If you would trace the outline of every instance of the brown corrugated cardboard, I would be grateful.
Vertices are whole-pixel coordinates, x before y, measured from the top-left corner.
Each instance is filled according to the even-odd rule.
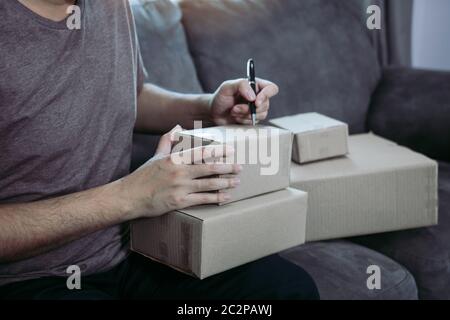
[[[344,155],[348,153],[348,128],[347,124],[317,113],[305,113],[292,116],[288,116],[271,120],[270,123],[278,127],[289,130],[294,133],[292,156],[292,160],[298,163],[304,163]]]
[[[235,149],[234,159],[230,159],[231,162],[242,164],[243,169],[239,175],[241,182],[239,186],[234,189],[229,190],[231,200],[227,202],[232,202],[283,189],[289,187],[290,156],[292,145],[292,135],[289,131],[269,126],[237,126],[231,125],[227,126],[214,127],[182,131],[175,136],[175,139],[181,142],[174,148],[174,151],[210,144],[223,144],[232,145]]]
[[[209,276],[303,243],[305,239],[305,229],[307,205],[307,193],[289,188],[283,190],[222,206],[207,205],[173,212],[160,217],[133,221],[131,229],[131,246],[132,250],[170,266],[178,270],[202,279]]]
[[[306,241],[312,241],[368,234],[426,226],[437,224],[437,166],[436,162],[418,153],[372,134],[349,136],[349,154],[344,157],[302,165],[291,164],[291,186],[307,192],[309,197]]]

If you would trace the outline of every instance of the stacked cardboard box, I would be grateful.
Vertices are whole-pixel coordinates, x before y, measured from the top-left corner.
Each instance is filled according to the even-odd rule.
[[[184,272],[202,279],[218,273],[305,242],[305,232],[307,201],[307,194],[301,191],[290,188],[222,206],[207,205],[176,211],[156,218],[137,221],[132,223],[132,249],[137,252]]]
[[[236,157],[232,161],[240,163],[237,157],[243,153],[236,144],[245,142],[244,152],[246,161],[241,176],[241,185],[231,192],[234,202],[221,206],[204,206],[176,211],[157,218],[137,221],[132,224],[132,249],[153,259],[200,278],[206,277],[305,242],[368,234],[433,225],[437,223],[437,165],[435,161],[397,144],[372,134],[366,134],[347,137],[348,128],[345,124],[317,114],[309,114],[277,119],[271,122],[279,127],[287,129],[294,133],[293,160],[298,163],[290,164],[292,137],[289,132],[271,127],[221,127],[181,132],[179,138],[189,143],[188,148],[210,144],[215,145],[232,144],[236,150]],[[270,154],[271,163],[258,161],[250,164],[248,160],[249,154],[260,154],[261,147],[266,156]],[[224,135],[226,129],[239,129],[230,135]],[[265,168],[270,174],[262,174]],[[287,188],[289,184],[295,189]]]
[[[277,126],[294,132],[293,160],[299,164],[293,163],[291,167],[291,186],[308,192],[308,214],[306,234],[306,240],[311,241],[345,237],[427,226],[437,224],[437,166],[436,162],[407,148],[372,134],[350,136],[347,142],[347,126],[341,122],[316,113],[309,113],[275,119],[270,122]]]
[[[348,125],[342,122],[317,113],[306,113],[279,118],[271,120],[270,123],[278,127],[291,131],[294,135],[294,139],[292,155],[292,160],[298,163],[305,163],[344,155],[348,153],[348,145],[347,141],[348,133]]]
[[[186,273],[201,279],[240,265],[303,243],[305,242],[305,233],[307,205],[307,193],[289,187],[292,135],[289,131],[267,126],[250,127],[240,126],[228,126],[186,131],[179,133],[180,143],[174,147],[174,152],[206,145],[233,145],[235,152],[231,162],[242,164],[243,169],[240,175],[241,185],[230,191],[232,198],[231,202],[222,206],[208,205],[180,210],[155,218],[136,221],[132,223],[132,250]]]
[[[230,191],[231,199],[229,202],[237,201],[266,193],[283,189],[289,187],[290,167],[291,162],[290,159],[292,144],[292,135],[289,131],[269,126],[256,126],[258,127],[246,126],[230,125],[228,126],[214,127],[182,131],[175,137],[180,143],[176,146],[173,151],[180,151],[201,146],[210,145],[222,145],[226,144],[232,146],[235,150],[234,156],[231,162],[243,165],[243,169],[240,175],[241,185]]]
[[[436,162],[407,148],[372,134],[352,135],[349,139],[349,152],[348,156],[303,165],[293,164],[291,170],[291,186],[308,192],[309,199],[306,240],[311,241],[345,237],[420,227],[437,224],[438,217],[437,212],[437,166]]]

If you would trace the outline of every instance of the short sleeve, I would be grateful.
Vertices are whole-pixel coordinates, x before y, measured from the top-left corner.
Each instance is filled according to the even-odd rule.
[[[132,4],[127,0],[122,0],[127,12],[128,17],[130,34],[132,35],[133,51],[133,57],[135,61],[136,68],[135,73],[136,71],[136,80],[137,96],[139,96],[144,84],[145,80],[147,76],[147,71],[145,68],[141,54],[140,50],[139,41],[136,28],[136,25],[133,12],[130,5]]]
[[[137,42],[137,96],[139,96],[144,84],[145,80],[146,77],[147,79],[147,71],[143,63],[143,61],[139,47],[139,45]]]

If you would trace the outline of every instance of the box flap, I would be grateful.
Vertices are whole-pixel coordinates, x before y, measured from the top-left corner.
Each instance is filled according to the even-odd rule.
[[[259,130],[277,130],[280,134],[289,134],[289,132],[283,129],[272,127],[274,126],[259,125],[255,126],[245,125],[225,125],[227,126],[222,126],[202,128],[182,131],[176,134],[176,137],[190,136],[203,139],[209,141],[213,141],[221,143],[230,143],[241,140],[246,139],[257,139]],[[230,134],[234,131],[235,132],[242,132],[242,135]]]

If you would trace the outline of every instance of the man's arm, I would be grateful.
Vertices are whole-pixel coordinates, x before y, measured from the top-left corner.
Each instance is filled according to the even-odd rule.
[[[126,202],[118,198],[120,182],[119,181],[86,191],[46,200],[20,204],[6,204],[0,205],[0,263],[22,259],[48,251],[88,234],[125,221],[132,218],[125,205]]]
[[[46,252],[93,232],[137,218],[158,216],[177,209],[203,204],[219,203],[229,200],[229,196],[225,190],[237,186],[240,181],[233,176],[241,170],[238,165],[222,164],[179,164],[166,155],[171,149],[171,132],[161,138],[156,157],[131,174],[121,179],[99,187],[77,193],[51,199],[27,203],[0,205],[0,264],[23,259]],[[211,153],[206,147],[189,151],[200,153],[197,157],[204,157]],[[230,154],[230,150],[216,150],[220,156]],[[226,178],[208,178],[216,175],[231,175]],[[221,191],[220,193],[211,193],[211,191]],[[188,159],[195,158],[188,155]]]
[[[255,102],[257,120],[262,120],[266,118],[269,110],[270,99],[278,93],[278,87],[270,81],[257,78],[258,93],[256,97],[247,79],[237,79],[224,82],[213,94],[181,94],[165,90],[150,84],[145,84],[138,97],[137,118],[135,130],[139,132],[157,133],[166,132],[179,123],[185,129],[191,129],[195,121],[202,121],[202,126],[221,125],[237,123],[242,124],[251,124],[250,111],[247,104],[250,100]]]
[[[194,120],[203,121],[203,126],[208,126],[212,124],[210,114],[210,103],[212,95],[206,94],[182,94],[166,90],[150,84],[145,84],[138,98],[137,114],[137,118],[135,126],[135,130],[139,132],[156,133],[166,132],[178,124],[187,129],[192,128]]]

